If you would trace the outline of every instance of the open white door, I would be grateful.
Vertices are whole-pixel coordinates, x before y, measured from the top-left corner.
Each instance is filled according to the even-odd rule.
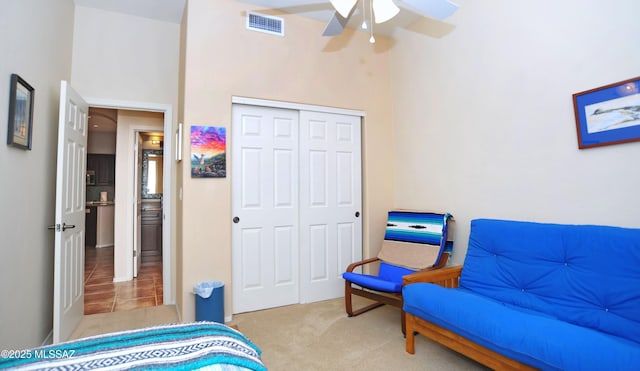
[[[84,268],[85,222],[85,205],[88,105],[70,86],[66,81],[62,81],[60,93],[59,126],[57,164],[55,224],[54,281],[53,336],[54,344],[67,340],[84,316],[84,299],[83,290]]]

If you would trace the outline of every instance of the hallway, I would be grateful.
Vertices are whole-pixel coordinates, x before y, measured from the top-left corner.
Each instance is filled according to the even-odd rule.
[[[137,278],[124,282],[113,282],[114,261],[113,256],[113,247],[101,248],[85,247],[85,274],[84,315],[121,311],[147,307],[161,306],[163,302],[162,261],[144,263],[141,267]]]

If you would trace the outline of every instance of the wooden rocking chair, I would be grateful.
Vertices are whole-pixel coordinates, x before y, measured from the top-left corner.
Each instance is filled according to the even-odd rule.
[[[452,217],[449,213],[442,214],[426,212],[406,211],[389,211],[384,241],[377,257],[372,258],[350,264],[343,275],[345,282],[345,308],[349,317],[356,316],[386,304],[400,308],[402,330],[405,334],[405,318],[403,310],[402,287],[403,277],[418,271],[431,270],[444,267],[452,251],[453,242],[447,240],[448,224]],[[381,262],[377,275],[372,275],[353,272],[358,268],[376,262]],[[352,302],[352,295],[360,296],[377,302],[353,311]]]

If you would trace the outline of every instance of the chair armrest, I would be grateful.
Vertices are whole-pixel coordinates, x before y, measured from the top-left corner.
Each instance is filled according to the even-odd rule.
[[[349,272],[353,272],[353,271],[356,267],[375,262],[380,260],[380,259],[376,257],[372,257],[374,258],[371,258],[356,262],[352,263],[347,267],[346,271]]]
[[[451,288],[458,287],[458,281],[462,270],[462,266],[455,266],[453,267],[448,267],[439,269],[420,271],[409,275],[403,276],[403,286],[414,283],[424,282],[429,283],[434,283],[442,286]]]
[[[449,253],[445,253],[443,254],[442,254],[438,263],[436,266],[428,268],[422,270],[420,271],[430,270],[444,268],[448,260],[450,254]]]

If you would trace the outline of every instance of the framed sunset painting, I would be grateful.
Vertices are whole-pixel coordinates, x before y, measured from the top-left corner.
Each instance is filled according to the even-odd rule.
[[[226,177],[226,127],[202,126],[191,126],[191,174],[192,178],[222,178]]]

